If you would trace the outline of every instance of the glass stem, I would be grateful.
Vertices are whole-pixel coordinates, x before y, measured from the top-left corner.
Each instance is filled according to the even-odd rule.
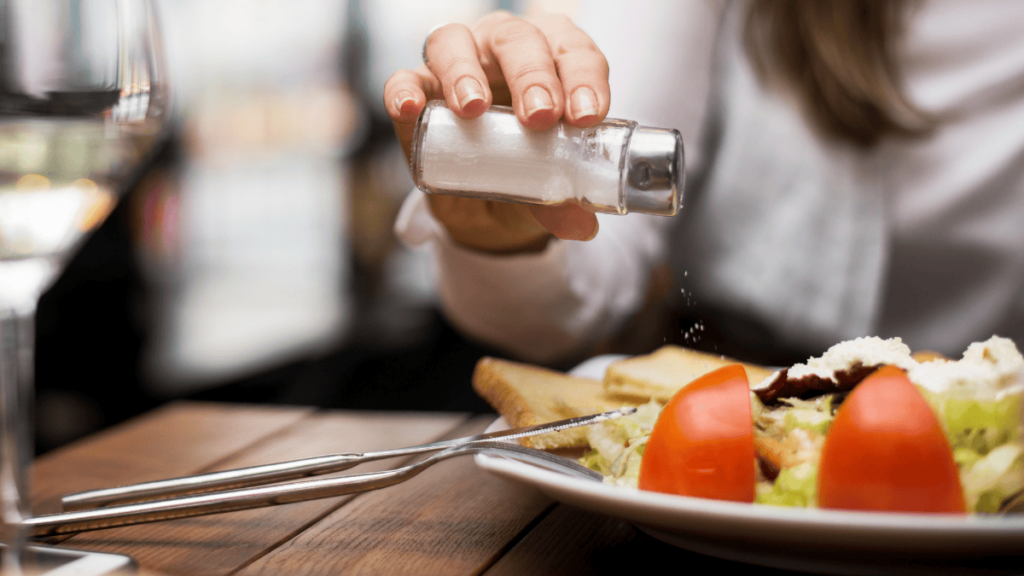
[[[28,469],[31,458],[30,439],[33,386],[33,365],[35,302],[28,305],[0,307],[0,520],[2,524],[2,540],[11,547],[3,553],[0,571],[4,574],[21,574],[21,552],[27,540],[22,521],[29,515],[27,485]]]

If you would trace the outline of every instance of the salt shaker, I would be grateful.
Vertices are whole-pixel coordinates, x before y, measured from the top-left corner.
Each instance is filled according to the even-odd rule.
[[[416,186],[424,192],[528,204],[545,205],[574,201],[594,212],[621,214],[637,212],[670,216],[678,212],[684,177],[684,154],[681,136],[677,130],[646,127],[631,121],[609,119],[594,127],[578,128],[561,122],[545,131],[533,131],[521,125],[511,108],[495,105],[477,119],[459,119],[440,99],[428,103],[417,122],[412,145],[412,172]]]

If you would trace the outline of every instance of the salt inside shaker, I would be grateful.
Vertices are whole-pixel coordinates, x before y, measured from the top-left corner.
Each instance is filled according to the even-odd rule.
[[[468,120],[458,118],[440,99],[428,103],[417,122],[412,145],[412,171],[416,187],[425,192],[527,204],[546,205],[574,201],[595,212],[622,214],[637,212],[670,216],[678,212],[684,177],[684,156],[682,140],[678,130],[646,127],[631,121],[609,119],[594,127],[578,128],[561,122],[545,131],[533,131],[521,125],[510,107],[493,106],[479,118]]]

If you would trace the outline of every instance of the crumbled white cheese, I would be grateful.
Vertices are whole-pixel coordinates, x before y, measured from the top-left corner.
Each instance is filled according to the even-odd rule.
[[[971,343],[963,355],[963,360],[981,363],[986,363],[992,366],[1000,373],[1011,373],[1016,372],[1024,368],[1024,358],[1012,340],[993,335],[988,341]]]
[[[910,350],[899,337],[886,340],[875,337],[859,338],[834,345],[820,357],[810,359],[804,364],[797,364],[788,369],[787,378],[792,379],[815,376],[835,382],[834,374],[851,368],[858,364],[865,366],[892,365],[904,369],[913,383],[932,392],[943,393],[954,388],[960,388],[973,397],[986,397],[993,396],[997,399],[1024,388],[1024,358],[1012,340],[995,336],[986,341],[971,343],[959,361],[937,360],[919,363],[910,354]],[[756,390],[769,386],[779,376],[776,372],[751,389]]]
[[[974,343],[969,346],[960,360],[956,361],[937,360],[918,364],[908,369],[908,377],[915,384],[936,393],[943,393],[956,388],[960,388],[973,397],[982,396],[995,396],[997,399],[1024,386],[1024,358],[1011,340],[994,336],[985,342]]]
[[[788,370],[788,379],[798,379],[808,376],[814,376],[834,381],[834,373],[852,368],[859,363],[864,366],[885,365],[892,365],[908,371],[918,364],[911,356],[910,348],[899,338],[883,339],[876,337],[863,337],[839,343],[831,347],[820,357],[809,359],[806,364],[797,364]]]

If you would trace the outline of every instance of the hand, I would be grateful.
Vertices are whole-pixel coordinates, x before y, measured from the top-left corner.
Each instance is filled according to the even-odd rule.
[[[591,39],[565,16],[550,14],[526,21],[501,11],[484,18],[472,29],[460,24],[448,24],[434,31],[426,41],[424,56],[427,63],[414,71],[405,70],[395,73],[384,86],[384,103],[408,159],[416,120],[429,99],[444,98],[452,111],[461,118],[475,118],[484,113],[491,104],[511,105],[522,125],[538,131],[553,126],[560,118],[577,127],[589,127],[604,121],[610,101],[607,61]],[[429,195],[431,209],[456,241],[471,248],[498,253],[542,250],[552,236],[569,240],[589,240],[598,233],[597,216],[572,203],[555,206],[528,206],[437,195]]]

